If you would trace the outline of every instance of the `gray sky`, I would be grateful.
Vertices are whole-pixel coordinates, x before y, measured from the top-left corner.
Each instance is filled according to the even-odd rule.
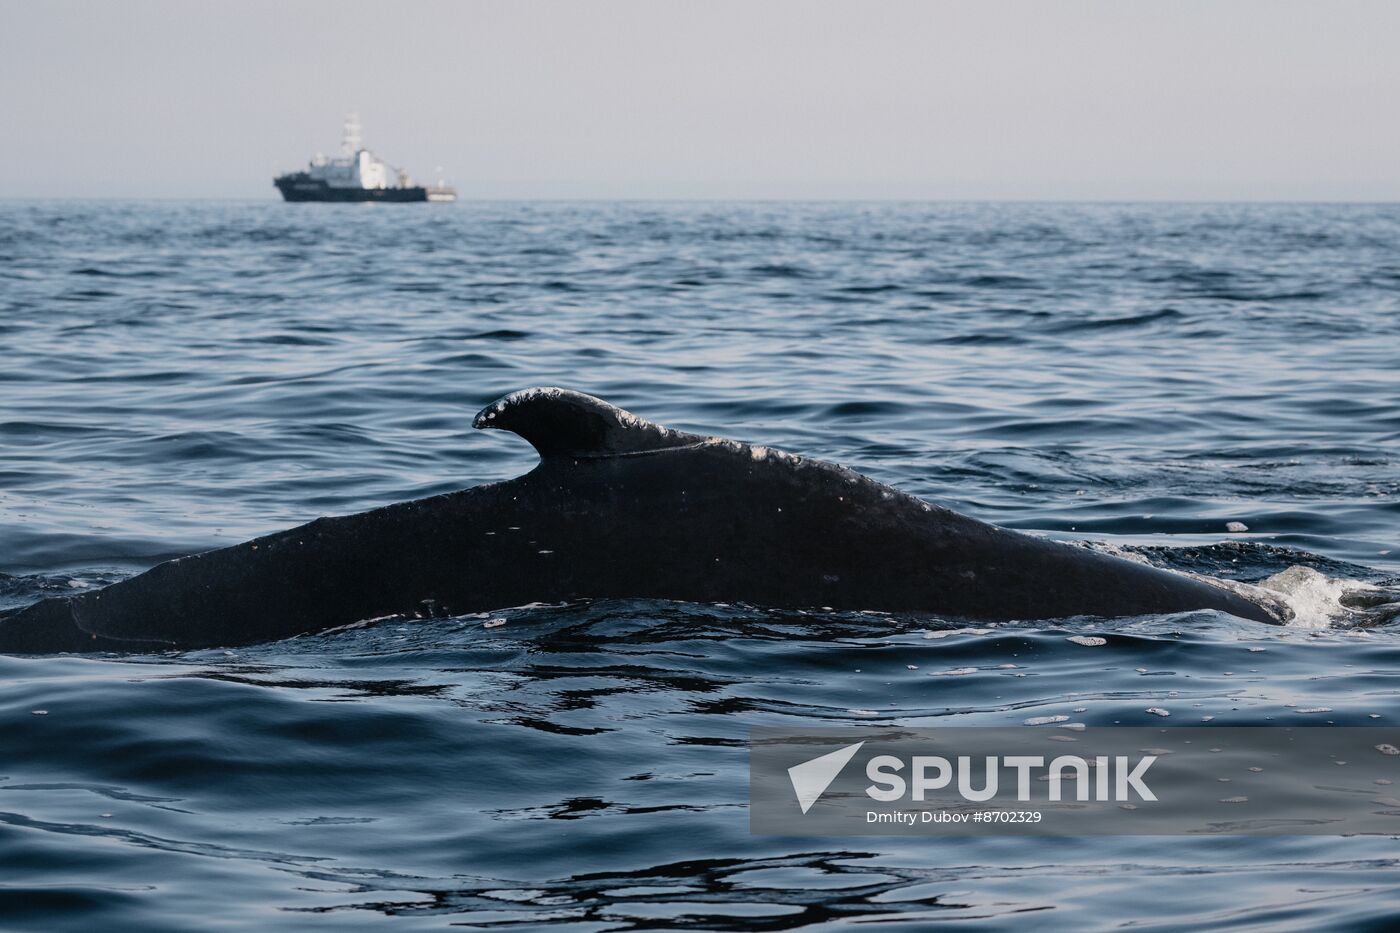
[[[956,0],[952,2],[733,0],[459,0],[455,2],[265,2],[0,0],[0,196],[274,197],[272,173],[300,167],[317,150],[334,152],[344,111],[359,109],[368,146],[424,179],[440,164],[465,197],[1240,199],[1400,200],[1400,3],[1392,0],[1170,0]]]

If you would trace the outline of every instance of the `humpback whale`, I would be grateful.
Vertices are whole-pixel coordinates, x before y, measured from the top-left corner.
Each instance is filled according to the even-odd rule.
[[[237,645],[277,639],[384,617],[442,616],[585,598],[642,598],[936,614],[983,621],[1126,616],[1211,609],[1266,623],[1287,622],[1289,609],[1242,587],[1004,529],[932,504],[834,464],[759,446],[667,429],[578,391],[535,387],[508,395],[478,412],[474,427],[514,432],[535,447],[540,464],[521,477],[308,524],[236,545],[172,560],[97,591],[49,599],[0,615],[0,651],[30,653],[143,650]]]

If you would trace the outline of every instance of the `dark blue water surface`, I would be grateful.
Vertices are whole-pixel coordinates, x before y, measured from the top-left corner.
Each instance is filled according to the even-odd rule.
[[[0,660],[0,925],[7,929],[359,928],[806,929],[862,922],[915,930],[940,920],[987,928],[1383,928],[1400,910],[1400,842],[1393,838],[787,839],[749,835],[745,736],[751,726],[1007,725],[1050,714],[1094,724],[1395,724],[1400,712],[1400,627],[1356,625],[1335,596],[1360,584],[1395,586],[1400,558],[1400,206],[477,204],[373,207],[272,204],[11,202],[0,211],[0,608],[114,581],[163,560],[302,522],[520,474],[534,459],[517,437],[471,431],[471,414],[502,393],[541,383],[580,388],[673,427],[731,436],[833,460],[985,520],[1134,551],[1159,564],[1255,582],[1297,565],[1314,570],[1291,595],[1300,620],[1282,630],[1213,613],[968,628],[955,621],[646,602],[599,602],[367,628],[227,651]],[[1074,633],[1104,635],[1097,648],[1066,641]]]

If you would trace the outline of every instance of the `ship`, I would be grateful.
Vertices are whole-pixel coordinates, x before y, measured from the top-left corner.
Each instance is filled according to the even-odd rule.
[[[431,187],[415,184],[408,173],[385,162],[363,146],[361,125],[357,114],[351,113],[345,119],[339,156],[329,158],[319,153],[311,160],[306,170],[283,174],[274,178],[274,184],[286,202],[382,202],[386,203],[451,202],[456,200],[456,190],[440,181]]]

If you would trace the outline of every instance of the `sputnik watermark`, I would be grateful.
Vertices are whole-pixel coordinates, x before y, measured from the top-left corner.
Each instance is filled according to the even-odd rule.
[[[1065,783],[1072,783],[1071,795],[1078,800],[1128,800],[1154,801],[1158,799],[1144,781],[1145,774],[1157,759],[1157,755],[1143,755],[1134,760],[1126,756],[1096,756],[1092,762],[1076,755],[1059,755],[1047,761],[1045,757],[1028,755],[990,756],[975,763],[971,756],[959,756],[951,760],[942,756],[914,755],[908,760],[889,754],[871,757],[865,764],[866,777],[872,782],[864,791],[872,799],[887,803],[907,798],[923,802],[929,793],[954,786],[960,797],[969,802],[986,802],[998,796],[1002,769],[1014,771],[1017,802],[1032,801],[1033,777],[1042,770],[1046,777],[1043,796],[1049,801],[1065,800]],[[806,814],[865,743],[860,741],[788,768],[789,777],[802,812]],[[976,774],[980,767],[980,787]]]
[[[761,728],[751,735],[751,828],[757,833],[822,835],[900,832],[1071,834],[1278,833],[1400,833],[1400,801],[1383,789],[1400,780],[1400,756],[1395,755],[1395,730],[1372,727],[1312,728],[1250,727],[1102,727],[1073,733],[1025,727],[1004,728],[882,729],[793,733]]]
[[[928,792],[949,788],[956,773],[956,791],[965,801],[984,802],[997,798],[1000,789],[999,774],[1003,768],[1014,770],[1016,777],[1016,801],[1024,802],[1032,800],[1032,773],[1045,771],[1045,800],[1057,801],[1063,800],[1067,772],[1072,773],[1074,788],[1071,792],[1075,799],[1128,801],[1134,798],[1149,801],[1158,799],[1143,781],[1144,774],[1158,758],[1154,755],[1145,755],[1133,760],[1125,756],[1097,756],[1092,762],[1078,756],[1060,755],[1047,762],[1044,756],[988,756],[980,762],[981,784],[975,787],[977,766],[971,756],[957,756],[955,764],[940,756],[913,756],[909,763],[909,781],[901,775],[906,763],[892,754],[873,757],[867,764],[867,775],[874,783],[865,790],[871,798],[884,802],[897,801],[907,796],[916,801],[924,801]]]

